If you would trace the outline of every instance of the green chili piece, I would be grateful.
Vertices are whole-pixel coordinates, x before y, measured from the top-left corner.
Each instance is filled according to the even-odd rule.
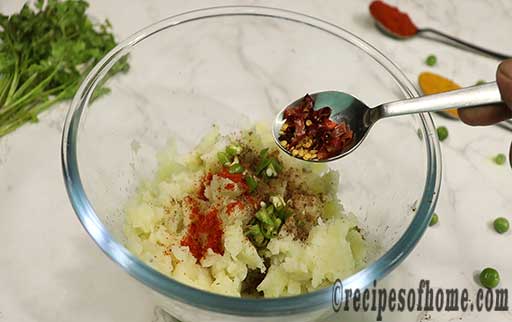
[[[232,144],[228,146],[227,146],[225,151],[227,152],[225,153],[231,157],[233,157],[240,154],[242,150],[242,147],[238,145]]]
[[[273,220],[271,219],[269,214],[265,208],[263,208],[256,212],[255,216],[258,220],[266,225],[271,226],[273,225]]]
[[[250,226],[246,233],[247,236],[251,238],[254,244],[258,247],[264,246],[265,242],[265,238],[263,234],[259,225],[257,224],[253,224],[255,225]]]
[[[264,176],[268,178],[272,178],[277,177],[278,173],[274,166],[272,162],[269,162],[268,166],[264,170]]]
[[[271,161],[270,159],[266,158],[264,158],[259,161],[255,169],[255,173],[256,171],[257,175],[259,175],[268,167]]]
[[[224,166],[228,166],[231,162],[228,156],[225,152],[218,152],[217,155],[217,157],[220,163]]]
[[[257,189],[258,183],[254,177],[252,176],[247,176],[245,179],[245,181],[249,189],[250,194],[251,193],[255,191]]]
[[[230,174],[239,174],[244,172],[245,170],[242,165],[238,164],[240,163],[236,163],[232,165],[231,165],[228,170]]]
[[[288,217],[292,214],[291,210],[285,207],[284,207],[277,210],[277,217],[280,218],[282,222],[285,222]]]
[[[275,158],[271,158],[271,163],[270,163],[278,174],[280,172],[282,171],[282,166],[280,162]]]

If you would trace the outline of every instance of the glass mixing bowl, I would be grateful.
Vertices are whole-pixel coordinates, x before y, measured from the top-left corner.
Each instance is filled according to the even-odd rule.
[[[83,226],[104,252],[134,277],[155,291],[155,303],[172,315],[184,321],[279,321],[287,317],[296,321],[312,321],[333,313],[331,306],[332,288],[327,288],[305,295],[275,299],[251,299],[227,297],[198,290],[168,278],[137,259],[123,245],[123,208],[141,180],[151,178],[157,165],[156,156],[170,137],[176,138],[180,151],[190,150],[216,123],[224,133],[236,131],[262,120],[270,124],[276,112],[291,101],[309,92],[332,89],[351,93],[369,105],[417,96],[416,90],[395,64],[366,42],[336,25],[308,16],[284,10],[247,6],[229,6],[198,10],[167,18],[138,32],[114,48],[88,75],[73,100],[65,125],[62,142],[62,160],[65,182],[71,202]],[[389,273],[410,253],[426,229],[435,205],[439,189],[441,169],[440,153],[432,118],[427,114],[386,119],[375,126],[362,146],[349,156],[328,164],[340,172],[339,197],[347,210],[353,212],[360,220],[367,240],[375,246],[366,268],[342,281],[344,288],[364,288]],[[90,100],[109,69],[124,55],[129,55],[131,71],[108,81],[111,93],[96,100]]]

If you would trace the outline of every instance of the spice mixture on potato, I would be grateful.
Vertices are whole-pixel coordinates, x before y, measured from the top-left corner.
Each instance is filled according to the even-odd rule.
[[[274,297],[296,295],[329,286],[338,278],[348,277],[365,265],[366,244],[354,216],[344,212],[337,196],[338,174],[323,165],[306,163],[287,156],[276,148],[267,128],[258,125],[253,128],[234,135],[222,136],[216,128],[188,155],[178,155],[172,145],[159,156],[159,167],[154,181],[141,185],[138,192],[126,207],[125,233],[127,247],[142,260],[164,274],[186,284],[212,292],[233,296]]]

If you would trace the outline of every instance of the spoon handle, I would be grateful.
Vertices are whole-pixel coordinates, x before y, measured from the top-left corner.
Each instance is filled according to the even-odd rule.
[[[433,112],[447,109],[471,107],[484,105],[501,103],[503,102],[496,82],[491,82],[482,85],[478,85],[451,91],[393,102],[383,104],[375,108],[378,113],[380,118],[409,114],[427,112]]]
[[[465,41],[454,37],[437,30],[430,28],[423,28],[418,30],[418,32],[423,33],[432,33],[450,40],[451,41],[458,44],[475,51],[477,51],[489,56],[494,57],[498,59],[503,60],[511,58],[511,56],[496,52],[492,51]]]

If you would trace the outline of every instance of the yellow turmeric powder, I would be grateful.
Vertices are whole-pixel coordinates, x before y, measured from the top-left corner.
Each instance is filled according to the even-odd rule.
[[[461,88],[459,85],[449,79],[448,79],[436,74],[428,72],[424,72],[419,75],[418,80],[420,87],[422,91],[425,95],[435,94]],[[457,109],[452,109],[441,112],[453,118],[459,118],[458,116]]]

